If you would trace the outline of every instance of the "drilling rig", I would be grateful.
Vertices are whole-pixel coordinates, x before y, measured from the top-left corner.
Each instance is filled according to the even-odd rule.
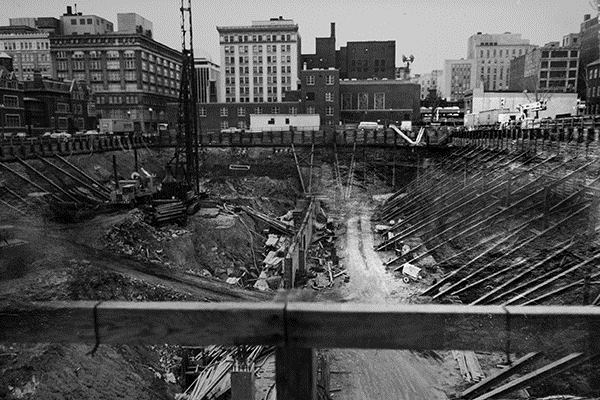
[[[167,177],[163,183],[163,190],[172,195],[182,198],[191,190],[197,195],[200,193],[199,175],[199,122],[197,116],[197,90],[194,63],[193,44],[191,0],[181,0],[181,5],[182,61],[178,111],[178,126],[176,138],[176,146],[174,155],[167,165]]]

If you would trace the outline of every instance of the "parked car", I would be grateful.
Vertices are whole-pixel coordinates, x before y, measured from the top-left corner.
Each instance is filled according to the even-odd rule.
[[[375,130],[380,131],[378,130],[383,130],[383,125],[379,124],[376,122],[369,122],[363,121],[358,124],[358,129],[362,131],[362,130],[367,131],[371,131]]]
[[[24,132],[20,132],[16,133],[15,137],[18,138],[26,138],[27,136],[28,135]]]
[[[239,133],[243,132],[243,130],[235,127],[228,127],[230,128],[222,129],[221,132],[224,133]]]
[[[51,138],[56,139],[68,139],[72,137],[72,135],[66,132],[55,132],[50,135]]]
[[[97,135],[100,133],[96,130],[89,130],[85,132],[84,135]]]

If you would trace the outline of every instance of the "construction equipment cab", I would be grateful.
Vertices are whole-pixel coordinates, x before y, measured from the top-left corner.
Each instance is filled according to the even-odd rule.
[[[359,123],[358,128],[360,130],[383,130],[383,125],[378,124],[377,122],[367,122],[363,121]]]

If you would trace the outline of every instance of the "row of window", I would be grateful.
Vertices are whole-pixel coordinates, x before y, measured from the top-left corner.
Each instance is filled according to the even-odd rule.
[[[315,75],[306,75],[305,84],[311,86],[315,85]],[[326,75],[326,77],[325,81],[326,85],[333,85],[335,82],[335,76],[333,75]]]
[[[125,59],[135,59],[135,50],[116,51],[112,50],[104,51],[97,51],[93,50],[88,52],[87,51],[88,58],[93,59],[100,58],[104,55],[108,60],[120,60],[122,54]],[[179,72],[181,68],[180,64],[174,62],[166,58],[161,57],[142,50],[140,56],[143,61],[147,61],[151,64],[155,63],[156,67],[160,67],[169,68]],[[67,59],[70,52],[64,51],[58,51],[55,53],[57,59]],[[76,58],[81,59],[85,58],[86,53],[82,51],[72,51],[72,58]]]
[[[222,42],[228,43],[241,42],[263,42],[263,39],[268,42],[273,41],[293,41],[297,38],[295,34],[266,34],[264,35],[260,34],[255,35],[221,35],[220,40]]]
[[[555,50],[551,51],[542,51],[541,57],[544,58],[565,58],[569,57],[569,51],[567,50]],[[574,58],[578,57],[578,51],[576,50],[571,50],[570,53],[570,57],[574,57]]]
[[[350,110],[354,109],[363,110],[369,110],[369,93],[362,92],[357,94],[356,98],[356,102],[353,101],[354,95],[351,93],[345,93],[342,95],[342,99],[341,110]],[[386,109],[385,102],[385,93],[373,93],[373,105],[372,109],[381,110]],[[356,104],[356,107],[353,106]]]
[[[19,127],[21,126],[21,122],[20,115],[14,114],[6,114],[5,117],[4,123],[4,127],[8,128],[11,127]]]
[[[267,56],[264,58],[261,56],[252,56],[252,60],[253,64],[263,64],[263,61],[270,64],[277,64],[277,56],[273,55],[274,56]],[[239,56],[238,59],[239,64],[247,64],[251,61],[249,56]],[[225,64],[230,65],[236,63],[236,57],[229,57],[225,56]],[[283,63],[291,63],[291,56],[281,56],[280,60],[282,64]]]
[[[484,49],[480,50],[480,58],[484,58],[484,54],[485,54],[485,58],[498,57],[502,57],[509,58],[511,55],[511,53],[508,48],[504,50],[499,48],[498,53],[496,49],[491,50],[487,49],[484,53]],[[512,57],[521,56],[523,53],[523,49],[512,49],[512,53]]]
[[[8,108],[18,108],[19,106],[19,101],[18,96],[7,95],[3,95],[3,105]]]
[[[139,104],[139,98],[136,96],[119,96],[111,95],[107,96],[99,95],[96,98],[96,104]]]
[[[49,54],[27,53],[26,53],[17,52],[10,55],[13,59],[15,64],[19,62],[19,60],[23,62],[32,62],[36,61],[43,62],[50,62],[50,56]]]
[[[250,111],[245,107],[237,107],[237,117],[245,117]],[[219,110],[219,117],[229,117],[229,107],[221,107]],[[325,106],[325,116],[334,116],[334,106]],[[253,110],[253,114],[264,114],[264,106],[256,106]],[[208,116],[206,107],[199,107],[199,117],[206,117]],[[281,110],[279,106],[272,106],[270,109],[270,114],[279,114]],[[307,106],[306,110],[307,114],[315,114],[315,106]],[[289,109],[289,114],[296,115],[298,111],[297,107],[291,106]]]
[[[224,46],[224,54],[235,54],[236,47],[238,54],[247,54],[251,48],[253,54],[263,54],[263,45],[243,46],[238,46]],[[277,45],[266,45],[266,53],[276,53],[279,47],[281,53],[287,53],[291,52],[291,45],[286,45],[282,44],[278,47]]]
[[[21,42],[13,41],[9,42],[7,41],[3,43],[3,49],[8,51],[13,50],[46,50],[50,48],[49,41],[35,41]]]
[[[253,74],[263,74],[264,69],[262,65],[254,65],[252,68]],[[239,75],[249,74],[250,68],[249,66],[239,66]],[[277,74],[277,66],[266,66],[266,74]],[[280,69],[281,73],[291,73],[292,70],[290,65],[282,65]],[[225,67],[225,75],[231,75],[235,74],[236,67]],[[234,79],[232,76],[230,79]]]

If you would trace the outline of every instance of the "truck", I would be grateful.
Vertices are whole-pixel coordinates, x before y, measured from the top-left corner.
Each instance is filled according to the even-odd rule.
[[[99,122],[100,128],[99,132],[102,134],[128,134],[134,132],[134,126],[133,121],[129,120],[115,119],[100,119]]]

